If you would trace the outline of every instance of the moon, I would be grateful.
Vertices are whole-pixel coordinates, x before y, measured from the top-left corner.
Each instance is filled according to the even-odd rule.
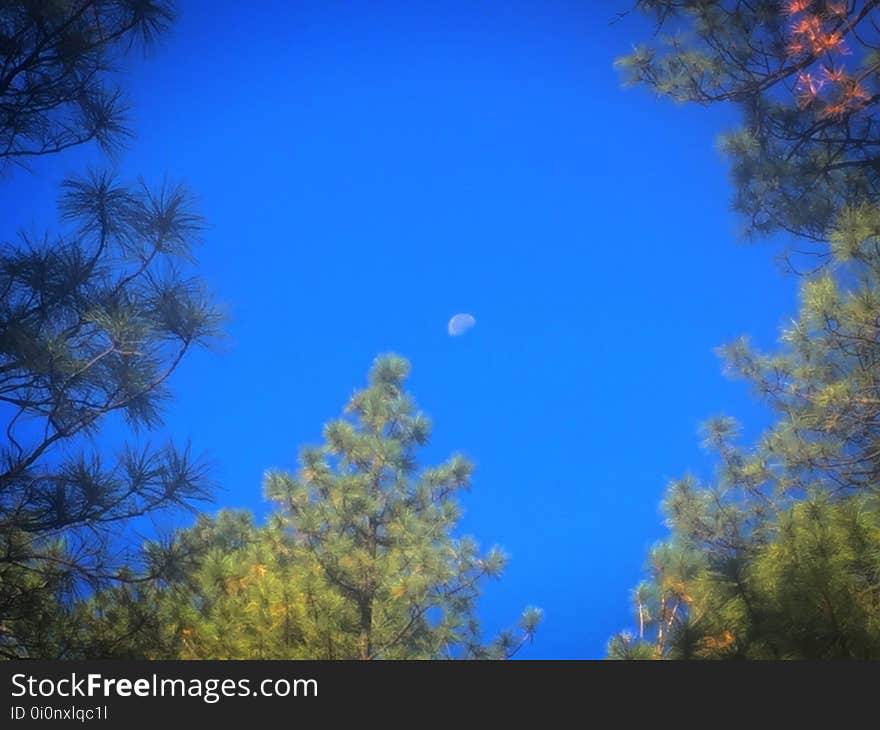
[[[476,324],[476,320],[471,314],[465,313],[457,313],[449,320],[448,327],[448,334],[453,337],[462,335],[470,329]]]

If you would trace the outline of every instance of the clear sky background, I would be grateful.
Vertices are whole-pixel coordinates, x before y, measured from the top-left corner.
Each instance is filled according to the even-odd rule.
[[[500,543],[512,557],[508,572],[487,589],[480,612],[488,632],[513,622],[527,603],[543,607],[546,618],[526,658],[600,658],[611,633],[632,625],[628,594],[640,578],[647,548],[664,535],[658,505],[668,480],[690,470],[709,476],[713,464],[699,448],[698,423],[721,411],[744,419],[752,435],[765,418],[742,384],[725,380],[712,348],[743,332],[771,347],[781,322],[795,310],[794,284],[775,267],[770,245],[742,245],[716,136],[736,121],[734,110],[674,106],[640,89],[623,90],[612,60],[653,33],[647,20],[634,15],[608,25],[628,4],[550,0],[395,2],[181,0],[177,30],[150,58],[130,58],[123,80],[130,92],[137,138],[116,164],[122,177],[184,181],[197,193],[210,226],[199,254],[200,269],[230,311],[229,341],[222,354],[198,353],[177,371],[165,431],[211,457],[221,489],[216,506],[246,507],[265,514],[260,477],[270,467],[294,467],[299,446],[319,442],[323,422],[336,416],[379,352],[396,351],[412,361],[411,391],[436,426],[424,463],[434,463],[461,449],[478,465],[462,528],[486,547]],[[101,158],[90,149],[55,157],[0,183],[0,235],[7,241],[19,226],[35,229],[54,223],[54,201],[61,178]],[[474,314],[478,325],[463,337],[449,338],[445,323],[460,310]]]

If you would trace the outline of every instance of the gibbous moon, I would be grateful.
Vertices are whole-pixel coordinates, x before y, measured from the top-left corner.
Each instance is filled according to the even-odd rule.
[[[448,332],[450,336],[460,336],[473,327],[476,323],[476,319],[471,315],[467,313],[458,313],[449,320],[448,327]]]

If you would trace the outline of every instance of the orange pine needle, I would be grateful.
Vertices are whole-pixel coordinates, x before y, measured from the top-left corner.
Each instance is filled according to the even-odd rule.
[[[844,83],[849,77],[845,69],[841,67],[836,68],[828,66],[823,67],[825,80],[831,83],[840,84]]]
[[[803,93],[808,94],[812,97],[817,96],[825,82],[821,79],[816,78],[811,74],[806,72],[802,72],[798,75],[797,86]]]
[[[790,0],[786,6],[786,12],[790,15],[795,15],[809,8],[810,4],[810,0]]]
[[[820,35],[822,31],[820,19],[814,15],[808,15],[798,21],[792,26],[791,30],[794,35],[803,36],[812,41]]]

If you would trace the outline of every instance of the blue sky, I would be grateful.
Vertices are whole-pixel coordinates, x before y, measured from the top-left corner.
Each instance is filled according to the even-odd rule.
[[[795,310],[794,284],[773,265],[771,246],[740,244],[717,134],[737,121],[733,110],[675,106],[639,89],[623,90],[611,62],[653,31],[644,19],[632,15],[611,26],[608,21],[627,5],[551,0],[489,2],[215,2],[183,2],[175,34],[147,59],[131,58],[125,73],[137,137],[116,164],[122,177],[183,180],[197,193],[210,226],[199,254],[200,270],[228,308],[230,339],[223,353],[198,353],[177,371],[165,431],[211,456],[221,489],[216,504],[264,511],[260,476],[269,467],[295,467],[299,445],[319,442],[322,423],[336,415],[379,352],[396,351],[412,361],[411,391],[436,425],[426,464],[461,449],[478,464],[462,527],[487,547],[498,542],[512,557],[506,577],[488,587],[480,611],[488,631],[513,622],[526,604],[540,605],[547,615],[527,658],[599,658],[611,633],[630,625],[629,593],[640,577],[646,548],[664,534],[658,507],[667,481],[689,469],[710,475],[712,462],[700,451],[697,425],[711,415],[729,412],[755,427],[765,418],[742,384],[724,380],[712,348],[743,332],[770,347],[784,318]],[[1,183],[0,233],[7,241],[17,227],[52,225],[58,181],[101,157],[89,149],[49,159]],[[479,324],[463,337],[449,338],[445,323],[459,310],[473,313]]]

